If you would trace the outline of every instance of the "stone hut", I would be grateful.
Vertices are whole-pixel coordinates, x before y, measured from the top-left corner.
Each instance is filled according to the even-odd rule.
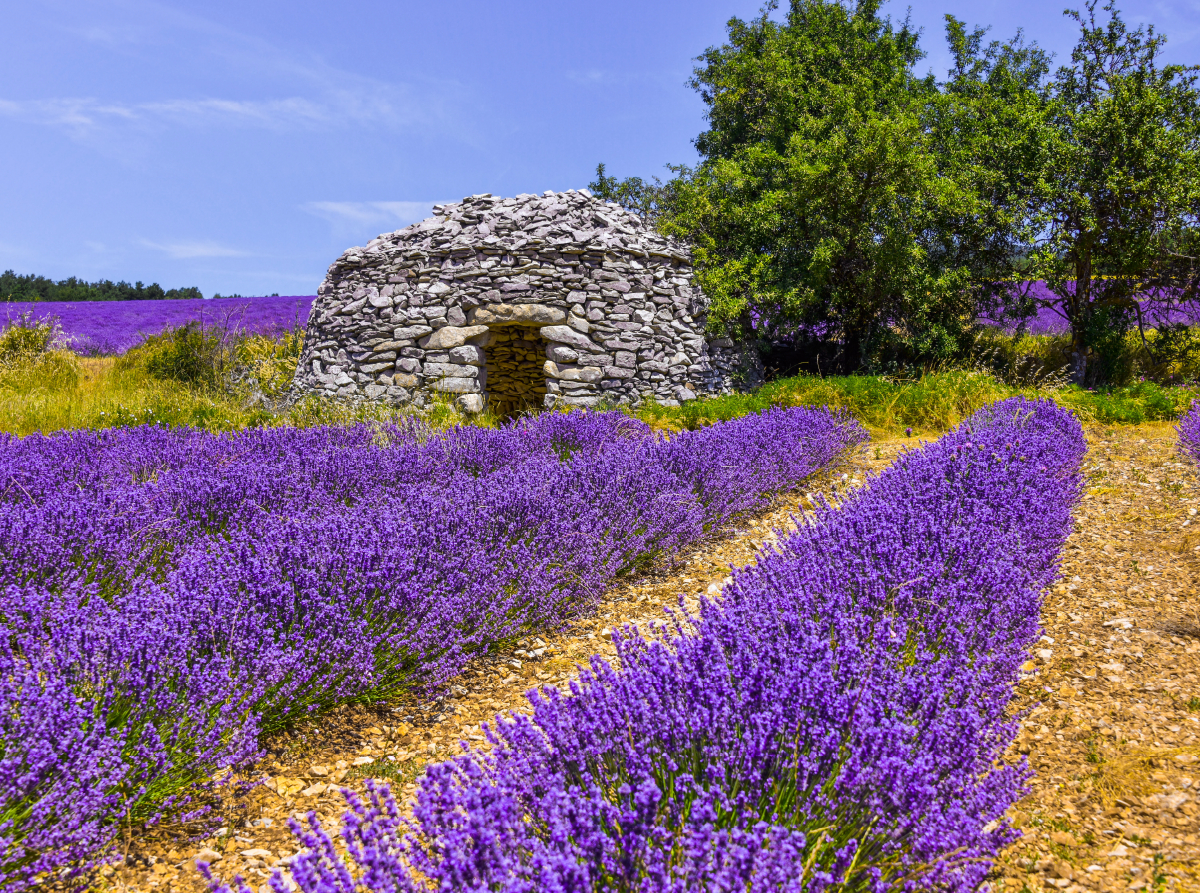
[[[650,399],[671,405],[756,380],[760,369],[753,356],[730,341],[705,336],[707,301],[694,279],[690,256],[684,244],[656,233],[636,215],[581,190],[499,199],[485,193],[434,208],[434,217],[346,251],[329,269],[309,317],[304,347],[292,387],[292,399],[310,391],[341,397],[424,403],[432,392],[452,393],[465,411],[479,411],[486,405],[504,415],[529,407],[592,406],[602,402],[630,404]]]

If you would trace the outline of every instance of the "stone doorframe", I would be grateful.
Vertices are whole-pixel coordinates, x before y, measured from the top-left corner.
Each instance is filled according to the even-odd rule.
[[[591,393],[602,374],[598,366],[580,366],[575,362],[580,356],[602,351],[577,327],[583,320],[572,320],[577,326],[567,325],[568,317],[563,309],[541,304],[500,304],[473,308],[468,313],[466,326],[440,328],[419,342],[426,350],[450,350],[452,363],[443,369],[437,364],[429,364],[426,370],[426,379],[434,390],[457,394],[460,407],[469,412],[481,412],[486,402],[486,359],[483,351],[490,340],[490,329],[509,326],[536,328],[547,342],[547,357],[544,367],[547,382],[569,382],[568,387],[581,396],[580,389]],[[559,397],[557,393],[547,394],[547,406]]]

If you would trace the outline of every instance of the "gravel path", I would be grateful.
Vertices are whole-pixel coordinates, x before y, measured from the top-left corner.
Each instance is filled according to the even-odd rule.
[[[1027,755],[1037,774],[1030,794],[1013,813],[1024,833],[997,871],[1003,891],[1200,890],[1200,614],[1200,486],[1195,469],[1176,453],[1174,431],[1166,426],[1089,431],[1088,486],[1063,561],[1063,578],[1047,596],[1044,612],[1045,638],[1030,661],[1017,703],[1028,712],[1016,750]]]

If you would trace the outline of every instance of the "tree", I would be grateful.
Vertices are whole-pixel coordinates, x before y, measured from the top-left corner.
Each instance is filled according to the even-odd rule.
[[[1045,177],[1049,186],[1042,212],[1045,234],[1033,255],[1032,278],[1043,278],[1054,297],[1040,302],[1059,310],[1071,325],[1074,380],[1081,384],[1103,378],[1110,370],[1103,368],[1130,327],[1136,324],[1143,333],[1147,316],[1161,320],[1182,303],[1197,302],[1200,272],[1197,224],[1200,219],[1200,111],[1194,66],[1158,65],[1165,38],[1149,27],[1129,31],[1112,1],[1102,6],[1108,21],[1097,22],[1098,0],[1089,0],[1084,14],[1069,10],[1065,13],[1080,24],[1080,36],[1069,65],[1060,68],[1046,90],[1052,139]]]
[[[852,8],[834,0],[793,0],[783,22],[773,21],[774,2],[755,21],[730,20],[727,45],[705,51],[690,83],[706,101],[709,128],[695,140],[702,160],[696,169],[678,180],[658,226],[693,242],[699,279],[711,299],[714,324],[743,336],[751,329],[773,340],[805,330],[840,343],[842,368],[876,367],[886,358],[925,363],[958,355],[970,339],[979,305],[1002,300],[1016,245],[1026,224],[1028,197],[1013,185],[1023,152],[1016,137],[1031,128],[1004,128],[1028,109],[1024,94],[1045,58],[1034,48],[995,45],[982,52],[979,31],[969,35],[958,25],[961,70],[947,99],[932,77],[916,78],[912,68],[922,57],[915,30],[879,15],[880,0],[861,0]],[[998,134],[1011,151],[997,174],[991,150]],[[1004,102],[1020,92],[1015,113]],[[973,103],[978,93],[988,93],[989,104]]]
[[[952,176],[975,200],[970,215],[948,219],[941,240],[949,262],[969,269],[976,313],[997,321],[1024,316],[1030,309],[1017,284],[1042,225],[1040,210],[1052,193],[1044,176],[1051,143],[1043,88],[1051,59],[1036,43],[1026,44],[1020,30],[1011,41],[983,43],[988,28],[968,30],[964,22],[946,14],[946,39],[954,63],[927,113],[928,129],[944,176]]]
[[[126,281],[115,282],[105,280],[89,283],[74,277],[58,281],[33,274],[19,275],[10,269],[0,274],[0,301],[45,301],[49,302],[172,299],[200,299],[204,296],[197,287],[165,290],[157,283],[146,285],[139,281],[132,285]]]
[[[690,174],[689,168],[678,165],[667,165],[668,169],[675,173],[676,177],[664,184],[658,176],[648,182],[638,177],[630,177],[620,181],[606,174],[606,165],[599,163],[596,170],[596,180],[588,184],[589,190],[599,198],[616,203],[640,216],[652,226],[656,226],[663,215],[670,215],[676,204],[675,191],[681,177]]]

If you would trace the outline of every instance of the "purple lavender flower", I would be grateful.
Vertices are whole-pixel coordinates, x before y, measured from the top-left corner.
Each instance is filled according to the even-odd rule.
[[[0,780],[7,823],[0,826],[0,887],[21,890],[47,871],[80,870],[104,855],[122,818],[140,821],[188,808],[187,796],[220,768],[254,760],[263,733],[354,698],[436,691],[474,655],[524,633],[559,628],[590,611],[613,579],[660,555],[668,557],[733,516],[760,506],[774,491],[794,486],[867,435],[847,417],[819,410],[777,410],[667,439],[621,413],[548,414],[495,430],[463,428],[437,433],[412,422],[404,426],[253,430],[229,434],[145,427],[0,438],[0,613],[8,634],[0,655],[0,684],[6,699]]]
[[[0,318],[0,328],[27,311],[35,319],[57,317],[72,349],[85,354],[111,354],[122,353],[149,335],[193,322],[249,333],[276,335],[305,325],[315,296],[275,297],[209,300],[205,299],[56,302],[43,303],[15,302],[5,305],[6,319]]]
[[[1186,455],[1190,455],[1193,460],[1200,464],[1200,402],[1195,402],[1188,413],[1183,416],[1177,428],[1181,451]]]
[[[755,565],[736,572],[720,600],[654,631],[625,630],[617,639],[621,670],[595,658],[568,693],[530,694],[534,715],[501,721],[488,734],[495,746],[429,768],[418,792],[414,829],[400,822],[389,790],[371,787],[367,802],[351,796],[342,831],[353,865],[343,862],[315,818],[298,831],[306,848],[294,876],[303,893],[353,890],[355,874],[372,891],[681,891],[701,889],[820,891],[844,885],[881,890],[977,890],[996,852],[1016,838],[1003,813],[1023,793],[1028,767],[1000,760],[1016,729],[1006,711],[1027,649],[1039,636],[1040,593],[1053,579],[1082,481],[1078,470],[1086,445],[1075,417],[1050,403],[1017,398],[986,409],[937,443],[907,455],[837,509],[822,508]]]

